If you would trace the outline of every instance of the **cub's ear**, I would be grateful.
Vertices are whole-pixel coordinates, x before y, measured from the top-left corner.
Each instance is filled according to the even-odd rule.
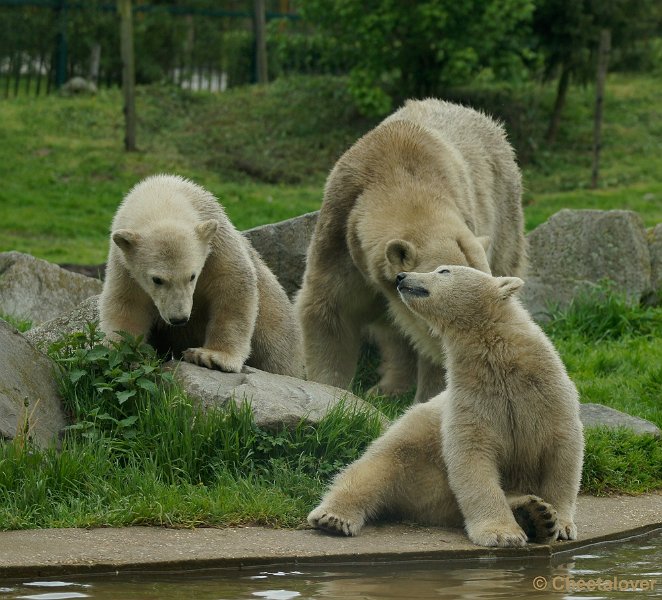
[[[524,285],[524,281],[517,277],[496,277],[499,298],[504,300],[510,297]]]
[[[134,249],[141,242],[141,237],[139,233],[124,229],[119,229],[112,233],[112,240],[119,248],[125,252],[128,252]]]
[[[396,271],[394,272],[409,271],[413,270],[416,265],[417,253],[415,246],[406,240],[395,239],[387,242],[385,253],[387,261]]]
[[[209,243],[212,238],[216,233],[218,229],[219,225],[218,221],[214,219],[211,219],[198,224],[195,227],[195,232],[199,239],[204,243]]]

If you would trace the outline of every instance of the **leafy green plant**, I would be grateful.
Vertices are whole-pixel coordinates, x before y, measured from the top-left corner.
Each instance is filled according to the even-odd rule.
[[[159,397],[173,382],[172,373],[160,370],[160,361],[153,348],[144,342],[142,338],[123,333],[120,340],[104,344],[104,335],[94,323],[88,323],[85,331],[75,333],[64,341],[50,347],[50,353],[65,370],[60,380],[60,388],[67,407],[71,412],[76,422],[68,428],[76,432],[89,439],[111,436],[127,440],[137,436],[138,409]]]

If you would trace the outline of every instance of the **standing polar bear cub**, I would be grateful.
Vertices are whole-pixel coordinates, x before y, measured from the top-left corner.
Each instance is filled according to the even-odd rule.
[[[517,277],[494,277],[468,267],[445,265],[430,273],[402,273],[397,276],[397,289],[406,307],[426,322],[447,352],[448,389],[425,404],[414,406],[369,447],[364,455],[338,475],[319,506],[307,517],[312,526],[347,535],[357,535],[367,520],[388,514],[432,525],[465,526],[469,539],[481,546],[521,546],[527,541],[546,542],[556,539],[576,539],[574,517],[583,457],[583,431],[579,416],[578,394],[552,344],[513,295],[523,282]]]
[[[300,329],[289,300],[277,280],[245,237],[236,230],[215,197],[203,188],[181,177],[170,175],[155,175],[140,182],[125,197],[112,222],[110,248],[105,281],[100,301],[100,329],[112,340],[120,330],[142,335],[160,351],[170,351],[195,364],[231,372],[239,372],[245,364],[273,373],[302,377],[303,365]]]
[[[395,290],[395,276],[402,271],[430,271],[440,264],[467,265],[495,275],[523,276],[526,260],[521,201],[521,176],[503,127],[482,113],[453,103],[432,99],[409,102],[356,142],[336,163],[326,182],[324,198],[310,247],[302,287],[295,303],[303,328],[306,365],[308,379],[347,388],[355,373],[363,326],[368,323],[382,354],[381,379],[376,389],[387,394],[406,392],[417,380],[416,401],[425,401],[443,389],[443,357],[423,320],[403,306]]]

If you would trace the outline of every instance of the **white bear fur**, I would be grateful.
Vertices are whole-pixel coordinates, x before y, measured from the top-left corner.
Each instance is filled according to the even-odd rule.
[[[303,376],[301,331],[290,302],[277,280],[245,237],[234,228],[218,201],[211,193],[190,181],[174,175],[156,175],[139,182],[124,198],[112,222],[110,248],[105,281],[100,301],[100,328],[112,341],[120,330],[143,336],[160,350],[165,350],[201,366],[238,373],[245,364],[273,373]]]
[[[383,354],[382,378],[376,389],[384,393],[401,393],[417,382],[417,401],[425,401],[444,388],[443,356],[424,321],[403,306],[395,291],[394,278],[399,271],[430,271],[440,264],[467,265],[497,275],[524,275],[526,254],[521,203],[521,176],[503,128],[489,117],[471,109],[443,101],[431,99],[409,102],[356,142],[337,162],[327,181],[320,214],[310,246],[302,287],[295,303],[303,327],[305,359],[309,379],[346,388],[354,376],[360,347],[368,325]]]
[[[425,404],[413,406],[370,446],[363,456],[341,472],[309,519],[312,526],[347,535],[357,535],[367,520],[390,515],[431,525],[456,526],[463,524],[471,541],[482,546],[522,546],[527,540],[576,539],[575,506],[580,483],[583,454],[583,431],[579,416],[578,395],[555,348],[513,295],[524,282],[516,277],[493,277],[466,266],[444,266],[431,273],[405,273],[397,286],[405,306],[425,321],[442,350],[442,342],[447,355],[448,389]]]

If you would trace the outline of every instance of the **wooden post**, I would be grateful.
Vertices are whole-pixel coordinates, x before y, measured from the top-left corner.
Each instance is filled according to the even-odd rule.
[[[133,35],[132,0],[117,0],[120,17],[120,35],[122,70],[122,85],[124,100],[125,130],[125,137],[124,142],[126,151],[136,151],[136,120],[135,97],[135,69]]]
[[[255,42],[255,79],[258,84],[264,84],[268,83],[268,73],[266,43],[266,27],[265,0],[254,0],[254,20]]]
[[[609,29],[602,29],[600,37],[596,83],[596,97],[595,102],[594,125],[593,161],[592,170],[591,187],[596,188],[598,184],[601,146],[601,130],[603,117],[604,91],[611,45],[611,33]]]

